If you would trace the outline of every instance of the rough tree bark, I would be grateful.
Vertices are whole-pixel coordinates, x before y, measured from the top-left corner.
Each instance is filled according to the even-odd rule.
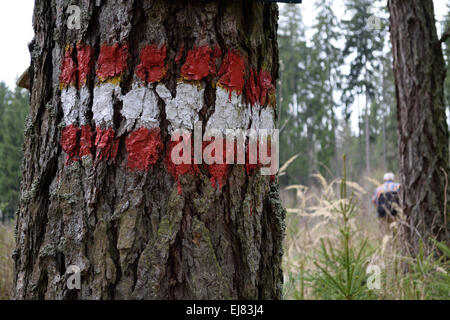
[[[30,45],[31,108],[27,124],[20,208],[18,212],[16,234],[14,299],[277,299],[281,297],[282,275],[281,266],[284,211],[279,200],[277,183],[269,176],[263,176],[247,165],[228,165],[221,174],[204,164],[181,171],[168,160],[171,134],[176,126],[192,130],[195,120],[203,121],[203,130],[210,124],[221,129],[271,126],[277,118],[272,85],[278,77],[277,24],[277,5],[255,1],[206,0],[90,1],[36,0],[33,23],[36,36]],[[81,269],[81,290],[69,290],[66,284],[68,277],[67,268],[73,265]],[[69,4],[81,7],[81,29],[69,29],[67,24]]]
[[[389,0],[391,38],[393,51],[398,116],[401,190],[401,203],[411,228],[407,228],[407,239],[413,249],[417,249],[420,237],[426,239],[430,237],[443,241],[448,241],[449,226],[448,221],[449,207],[449,193],[447,181],[449,165],[448,130],[446,119],[443,84],[445,77],[445,67],[441,45],[438,39],[435,24],[433,2],[420,0]]]

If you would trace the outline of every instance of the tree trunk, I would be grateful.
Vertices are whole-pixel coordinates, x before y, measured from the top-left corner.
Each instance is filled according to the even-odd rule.
[[[412,0],[408,1],[398,0],[389,0],[391,30],[398,111],[400,165],[401,177],[401,197],[402,207],[411,227],[407,231],[408,243],[417,250],[419,235],[426,240],[430,237],[445,241],[449,240],[448,233],[449,193],[447,181],[449,166],[448,131],[445,110],[443,84],[445,77],[445,68],[441,45],[437,37],[432,0]]]
[[[365,120],[364,118],[365,124],[365,148],[366,168],[366,175],[370,177],[371,175],[371,163],[370,142],[370,137],[369,116],[369,110],[370,106],[369,101],[369,96],[367,92],[366,91],[365,102]]]
[[[281,296],[282,277],[281,266],[284,211],[279,200],[277,183],[269,176],[263,176],[250,165],[176,165],[170,155],[175,144],[169,140],[177,127],[193,132],[196,120],[203,121],[200,129],[271,128],[277,119],[274,98],[274,83],[278,76],[277,25],[277,5],[254,1],[230,1],[226,0],[80,1],[81,15],[80,29],[68,29],[68,1],[36,0],[34,14],[35,37],[31,45],[31,108],[27,124],[20,207],[17,223],[17,248],[15,252],[15,299],[277,299]],[[72,266],[78,267],[81,273],[81,289],[71,289],[66,285]]]
[[[330,115],[331,119],[332,137],[333,146],[332,169],[331,167],[332,172],[335,176],[335,178],[339,177],[340,175],[339,157],[337,143],[338,145],[337,132],[337,121],[335,111],[335,105],[333,96],[335,85],[334,81],[332,81],[332,77],[330,64],[331,63],[327,62],[327,68],[329,71],[328,76],[329,84],[329,88],[328,97],[330,105]]]
[[[385,74],[387,74],[386,67],[385,63],[383,62],[382,68],[383,72],[382,71],[383,76],[382,93],[382,105],[381,103],[382,109],[382,136],[383,158],[383,172],[387,172],[387,154],[386,133],[387,110],[388,101],[387,98],[388,95],[387,88],[388,85],[386,80],[385,79]]]
[[[363,138],[362,119],[360,101],[360,96],[358,92],[357,102],[358,108],[358,128],[359,134],[358,132],[359,151],[359,158],[361,162],[360,167],[361,165],[361,172],[363,171],[363,167],[364,165],[362,162],[364,157],[363,154]]]
[[[369,119],[370,97],[369,92],[367,87],[368,79],[367,61],[365,61],[364,73],[365,77],[365,116],[365,147],[366,169],[366,175],[370,177],[371,175],[371,166],[370,145],[370,126]],[[370,201],[368,201],[368,205],[370,206]]]
[[[332,134],[333,134],[332,138],[333,144],[332,149],[333,147],[332,166],[332,172],[335,176],[335,178],[339,177],[340,175],[339,155],[338,150],[337,126],[337,121],[333,112],[332,119]]]
[[[382,137],[383,157],[383,172],[387,172],[387,158],[386,154],[387,154],[386,135],[386,123],[387,119],[386,114],[386,107],[384,103],[383,102],[383,107],[382,128]]]

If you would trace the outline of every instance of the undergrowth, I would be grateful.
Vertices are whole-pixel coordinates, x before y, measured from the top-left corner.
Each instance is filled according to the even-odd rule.
[[[12,286],[13,274],[13,261],[11,257],[14,247],[14,234],[13,223],[5,225],[0,222],[0,300],[5,300],[10,298],[10,294]]]
[[[377,218],[375,211],[362,207],[368,193],[358,184],[347,180],[345,175],[340,179],[328,182],[320,175],[314,175],[319,187],[310,188],[300,185],[287,186],[281,194],[287,210],[283,265],[284,275],[284,299],[379,299],[400,300],[423,299],[450,299],[450,248],[443,243],[433,242],[432,246],[421,243],[419,255],[415,257],[407,256],[403,253],[401,239],[401,226],[405,219],[401,213],[396,221],[388,222]]]

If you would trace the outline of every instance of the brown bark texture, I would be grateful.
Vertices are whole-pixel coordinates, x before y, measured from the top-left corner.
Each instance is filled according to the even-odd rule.
[[[430,237],[442,241],[449,241],[448,231],[449,199],[448,179],[449,167],[448,128],[446,120],[443,83],[446,75],[441,45],[438,39],[435,23],[433,4],[432,0],[389,0],[391,38],[394,62],[394,73],[395,77],[399,134],[400,173],[402,209],[407,218],[406,241],[413,253],[417,251],[419,240],[428,241]]]
[[[160,111],[159,122],[163,144],[162,156],[148,170],[134,171],[126,167],[127,159],[125,141],[128,134],[122,130],[124,122],[121,112],[121,101],[115,101],[112,125],[118,137],[118,151],[115,159],[98,159],[94,145],[93,157],[67,163],[67,154],[61,149],[60,140],[64,126],[61,96],[60,73],[67,48],[82,43],[93,48],[93,63],[85,84],[92,96],[100,81],[96,75],[101,45],[128,44],[127,68],[120,78],[120,90],[123,95],[132,89],[140,59],[140,50],[147,45],[165,45],[167,49],[167,69],[162,82],[174,97],[187,51],[197,46],[220,47],[222,54],[215,63],[220,66],[226,53],[233,49],[246,57],[245,78],[249,78],[249,69],[264,70],[271,75],[274,83],[278,75],[277,26],[278,10],[276,5],[257,1],[211,0],[86,1],[36,0],[33,21],[35,37],[30,46],[32,61],[30,69],[31,91],[31,106],[25,134],[21,204],[17,215],[15,262],[15,285],[12,296],[17,299],[281,299],[282,279],[281,262],[285,212],[279,199],[277,182],[260,174],[247,174],[243,165],[230,165],[223,188],[212,187],[208,170],[200,166],[198,174],[180,176],[181,194],[177,191],[177,182],[168,172],[164,162],[170,139],[164,100],[158,97]],[[213,73],[196,84],[204,87],[204,104],[198,114],[205,126],[214,111],[218,76]],[[71,291],[66,285],[69,275],[66,269],[73,264],[81,269],[81,289]],[[81,29],[68,29],[67,24],[69,4],[81,7]],[[88,124],[94,128],[91,99],[86,115]],[[181,51],[180,64],[174,62]]]

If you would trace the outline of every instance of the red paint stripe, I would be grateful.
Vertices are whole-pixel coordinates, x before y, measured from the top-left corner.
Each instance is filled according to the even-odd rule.
[[[246,59],[239,54],[236,50],[232,49],[226,55],[218,72],[220,84],[231,92],[235,91],[239,96],[242,92],[245,83],[247,102],[253,105],[258,104],[262,106],[269,105],[275,106],[275,88],[271,74],[267,71],[250,69],[248,80],[244,81],[246,65]],[[207,46],[196,47],[188,52],[186,60],[181,69],[181,76],[187,80],[199,81],[210,75],[215,74],[216,62],[222,55],[221,48],[216,44],[213,50]],[[78,67],[72,57],[73,53],[73,47],[67,47],[61,66],[60,82],[62,86],[75,85],[78,75],[78,86],[83,86],[89,74],[92,62],[93,50],[91,46],[78,43],[77,48]],[[143,47],[140,56],[141,62],[138,66],[136,73],[141,80],[151,83],[161,81],[168,69],[165,61],[167,54],[167,49],[165,45],[159,48],[156,44]],[[98,63],[97,75],[102,81],[114,77],[119,76],[125,71],[127,66],[128,48],[127,44],[116,44],[110,46],[105,44],[101,48]],[[180,48],[175,60],[177,64],[182,60],[184,45]]]
[[[176,56],[174,61],[175,61],[176,64],[179,64],[183,56],[185,46],[184,45],[183,43],[181,47],[180,47],[178,52]]]
[[[163,149],[163,143],[161,137],[161,133],[159,128],[154,128],[150,129],[143,127],[129,134],[125,142],[128,158],[127,167],[131,170],[136,170],[140,171],[149,170],[151,166],[156,164]],[[67,157],[65,164],[68,165],[84,156],[92,156],[93,140],[94,133],[89,125],[84,125],[80,128],[72,124],[65,127],[62,131],[60,144]],[[193,144],[190,134],[184,137],[191,148],[191,163],[175,165],[172,161],[172,150],[180,143],[182,143],[181,138],[177,141],[170,141],[166,155],[165,164],[168,171],[174,178],[177,183],[178,194],[182,194],[182,189],[179,176],[188,174],[193,175],[201,174],[198,165],[194,163],[194,151]],[[236,141],[228,142],[224,139],[222,143],[223,147],[223,163],[205,164],[209,174],[212,187],[222,189],[227,182],[229,169],[230,165],[226,163],[227,158],[227,152],[234,152],[234,157],[233,162],[236,162],[236,156],[237,148]],[[97,126],[95,136],[96,157],[98,160],[107,159],[115,159],[118,153],[119,139],[115,136],[115,131],[111,128],[103,129]],[[250,148],[247,144],[246,151],[246,161],[243,167],[247,175],[253,175],[257,169],[263,167],[259,159],[259,151],[260,147],[259,142],[256,145],[256,153],[255,157],[256,163],[250,163]],[[204,141],[202,147],[202,156],[206,157],[205,152],[205,148],[211,144],[214,140],[210,141]],[[267,148],[268,157],[271,153],[270,141]],[[216,150],[212,149],[210,156],[214,159]],[[274,181],[275,176],[270,176],[271,181]],[[202,159],[206,162],[206,158]]]
[[[80,146],[80,157],[87,156],[91,156],[92,158],[93,137],[93,133],[91,127],[88,125],[84,125],[81,127]]]
[[[60,84],[63,86],[68,86],[72,84],[75,84],[76,78],[76,72],[77,68],[75,63],[72,57],[73,52],[73,48],[72,47],[68,47],[65,52],[61,67],[61,71],[59,79]]]
[[[93,54],[93,50],[90,46],[79,43],[77,46],[77,57],[78,67],[72,57],[73,53],[73,47],[68,47],[65,52],[65,55],[62,62],[61,67],[61,73],[59,78],[60,84],[64,87],[71,85],[75,85],[78,77],[78,82],[77,84],[79,87],[84,84],[89,73]]]
[[[274,98],[275,92],[275,88],[272,83],[272,77],[270,73],[263,70],[261,70],[259,76],[259,83],[261,90],[260,101],[260,105],[263,106],[267,105],[268,103],[272,103],[271,95],[273,95],[273,100]]]
[[[97,126],[96,131],[95,145],[96,149],[96,157],[98,160],[107,159],[115,159],[117,155],[118,151],[119,139],[115,137],[115,131],[111,128],[103,129]]]
[[[252,105],[258,104],[262,106],[269,104],[273,106],[275,105],[275,88],[272,81],[272,77],[270,73],[262,70],[258,73],[255,69],[251,69],[246,85],[246,95],[247,101]]]
[[[235,164],[237,157],[236,158],[237,146],[236,141],[228,142],[224,139],[222,143],[223,147],[223,160],[221,164],[216,163],[208,164],[204,164],[208,171],[210,178],[211,186],[220,190],[227,183],[229,168],[230,164],[226,164],[227,152],[234,152],[234,157],[233,161]],[[185,138],[187,143],[191,145],[191,153],[192,159],[191,164],[183,164],[177,165],[173,163],[171,157],[173,148],[183,141],[180,140],[176,141],[170,141],[166,157],[165,164],[168,171],[174,178],[178,185],[178,191],[180,195],[182,193],[182,189],[179,177],[186,174],[195,175],[200,173],[198,165],[194,164],[193,156],[194,152],[191,137],[187,136]],[[259,158],[259,151],[260,147],[259,142],[252,142],[256,144],[256,153],[252,161],[257,163],[250,163],[250,149],[247,145],[246,152],[246,158],[243,168],[248,176],[254,175],[257,169],[264,167]],[[205,156],[205,148],[215,140],[210,141],[204,141],[202,145],[202,156]],[[270,142],[266,149],[269,157],[271,153]],[[212,161],[215,157],[215,151],[214,148],[211,152]],[[271,176],[271,180],[272,182],[275,176]],[[206,162],[206,158],[202,159]]]
[[[196,47],[188,52],[186,60],[184,64],[181,69],[181,74],[184,79],[189,80],[198,81],[210,75],[215,73],[215,65],[212,64],[211,60],[212,48],[205,46]]]
[[[126,148],[128,155],[128,160],[127,167],[132,170],[147,170],[156,163],[163,148],[163,145],[161,139],[160,129],[158,128],[148,129],[143,127],[133,132],[126,138]]]
[[[159,82],[165,75],[167,71],[167,68],[165,64],[166,54],[166,46],[164,45],[160,48],[155,44],[147,46],[145,46],[141,51],[140,55],[141,63],[138,65],[136,73],[139,78],[143,81],[148,83]]]
[[[257,72],[253,69],[251,69],[250,72],[249,77],[247,81],[246,88],[246,95],[247,101],[252,105],[256,105],[254,104],[259,103],[260,93],[261,91],[258,82]]]
[[[80,128],[72,124],[65,127],[62,131],[60,143],[63,150],[67,155],[66,165],[67,165],[74,161],[79,161],[82,156],[92,156],[93,138],[93,133],[91,127],[88,125],[84,125]],[[117,155],[119,139],[115,137],[115,133],[113,129],[109,128],[104,130],[97,126],[96,131],[95,145],[97,150],[97,157],[100,161],[104,158],[109,159],[115,159]]]
[[[168,147],[166,155],[165,164],[168,171],[174,178],[177,183],[178,194],[182,194],[182,187],[179,178],[182,175],[188,174],[193,175],[200,173],[198,166],[194,163],[194,159],[193,157],[194,153],[192,141],[190,135],[184,135],[182,141],[182,137],[177,141],[170,141]],[[180,164],[178,165],[174,164],[171,157],[173,149],[180,143],[184,143],[184,141],[191,146],[191,154],[192,158],[190,164]],[[184,153],[180,152],[180,157],[182,157]]]
[[[211,60],[211,64],[214,66],[214,71],[216,67],[216,60],[222,57],[222,51],[219,45],[217,43],[214,47],[212,54]]]
[[[245,64],[245,59],[241,56],[234,50],[230,50],[225,57],[219,71],[219,83],[229,90],[230,92],[235,91],[238,95],[242,94],[243,86],[244,88]]]
[[[246,173],[250,176],[254,174],[257,169],[264,167],[269,167],[269,165],[263,165],[260,161],[259,152],[260,154],[260,141],[259,139],[256,141],[249,141],[247,146],[246,148],[245,169]],[[270,140],[269,140],[266,147],[267,157],[271,157],[271,144]],[[256,149],[256,153],[253,157],[251,163],[250,162],[250,150],[255,151],[252,149]],[[249,146],[252,145],[252,148]]]
[[[86,82],[87,76],[88,76],[92,65],[93,49],[91,46],[79,43],[78,45],[77,43],[77,49],[78,71],[78,87],[80,87]]]
[[[100,53],[98,60],[98,68],[96,73],[99,78],[103,81],[109,78],[120,76],[126,69],[127,65],[128,49],[128,45],[124,44],[120,45],[117,43],[111,46],[105,44],[101,46]]]
[[[62,131],[61,135],[60,144],[63,150],[67,154],[67,158],[65,164],[68,165],[74,161],[78,161],[79,159],[78,133],[80,129],[74,125],[67,125]]]
[[[228,174],[228,165],[226,164],[213,164],[208,166],[208,172],[209,172],[211,176],[210,180],[212,188],[216,188],[216,184],[218,184],[220,190],[226,182],[226,181]]]
[[[226,162],[226,156],[228,151],[234,151],[230,148],[227,148],[227,146],[236,145],[235,141],[229,143],[223,138],[221,142],[223,146],[222,157],[223,155],[222,163],[220,164],[215,163],[207,165],[209,174],[210,174],[210,179],[211,185],[214,189],[218,186],[220,191],[226,182],[228,175],[228,169],[229,165]],[[215,140],[214,137],[211,141],[207,141],[203,142],[203,149],[202,153],[208,145],[212,144]],[[216,155],[215,152],[215,148],[211,153],[211,158],[209,162],[208,159],[204,159],[206,163],[212,162]]]

